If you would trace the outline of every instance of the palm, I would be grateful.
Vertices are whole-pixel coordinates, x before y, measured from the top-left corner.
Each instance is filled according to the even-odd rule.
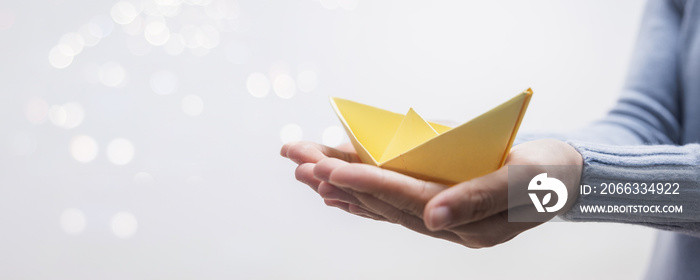
[[[507,168],[502,168],[495,172],[451,187],[440,184],[417,179],[395,172],[364,164],[361,164],[351,145],[344,145],[335,149],[312,143],[300,142],[285,145],[281,150],[281,154],[299,164],[295,173],[296,179],[308,185],[322,196],[326,204],[363,217],[400,224],[410,229],[423,234],[452,241],[470,247],[486,247],[495,245],[509,240],[518,234],[541,223],[509,223],[507,217]],[[551,143],[545,143],[532,148],[518,149],[514,148],[506,164],[533,164],[533,157],[538,164],[541,160],[533,156],[543,154],[536,147],[545,146],[551,151]]]

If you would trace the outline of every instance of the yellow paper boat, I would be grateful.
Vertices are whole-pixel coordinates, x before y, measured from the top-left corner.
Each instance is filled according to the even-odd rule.
[[[493,172],[502,166],[509,152],[532,95],[532,90],[528,89],[502,104],[468,122],[454,128],[424,120],[410,108],[406,116],[348,100],[335,97],[330,98],[332,106],[340,119],[360,159],[365,163],[391,170],[417,178],[451,185]]]

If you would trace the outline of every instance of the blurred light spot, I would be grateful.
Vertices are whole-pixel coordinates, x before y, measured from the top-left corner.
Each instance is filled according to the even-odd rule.
[[[321,5],[325,8],[331,10],[337,8],[339,4],[338,0],[320,0]]]
[[[296,124],[287,124],[281,129],[280,133],[280,137],[283,143],[287,143],[292,142],[299,141],[301,140],[303,135],[302,130],[300,126]]]
[[[184,25],[180,31],[181,36],[182,34],[183,41],[186,47],[189,48],[195,48],[199,47],[199,44],[196,37],[197,35],[197,27],[196,27],[192,25]]]
[[[122,138],[118,138],[113,140],[108,144],[107,149],[107,156],[110,162],[116,165],[124,165],[128,163],[133,159],[134,155],[134,148],[133,144],[129,140]]]
[[[163,47],[165,52],[170,55],[177,55],[181,54],[184,50],[185,48],[183,36],[177,33],[171,33],[171,35],[169,39],[162,47]]]
[[[112,217],[111,222],[111,228],[114,235],[119,238],[124,239],[132,237],[136,232],[138,228],[138,222],[134,215],[130,213],[126,212],[118,212]]]
[[[18,156],[29,156],[33,154],[36,150],[37,146],[37,140],[35,136],[27,132],[18,132],[10,136],[8,143],[8,149],[11,154]]]
[[[279,75],[288,75],[290,71],[290,65],[282,61],[278,61],[271,66],[269,71],[269,75],[270,79],[274,81]]]
[[[196,116],[202,113],[203,109],[203,102],[201,98],[199,96],[195,95],[188,95],[183,98],[182,103],[182,109],[184,113],[190,116]]]
[[[180,14],[181,10],[180,1],[161,1],[155,0],[158,2],[160,2],[158,6],[158,13],[163,16],[168,17],[174,17]]]
[[[104,15],[100,15],[95,17],[91,20],[91,24],[95,25],[97,28],[93,31],[99,31],[99,36],[100,38],[104,38],[111,34],[112,30],[113,32],[114,24],[113,22],[108,16]]]
[[[143,31],[144,27],[143,26],[143,22],[141,18],[142,17],[137,17],[129,23],[122,26],[123,31],[127,34],[130,35],[135,36],[140,35]]]
[[[76,32],[70,32],[61,37],[59,41],[59,45],[69,46],[70,51],[66,55],[74,56],[78,55],[83,50],[84,46],[84,41],[82,37],[83,36]]]
[[[122,1],[115,4],[112,8],[110,13],[112,18],[116,23],[124,25],[128,24],[132,21],[137,17],[139,13],[135,6],[131,2]]]
[[[86,220],[85,216],[81,210],[74,208],[70,208],[65,210],[61,214],[60,219],[60,223],[61,227],[67,234],[72,235],[80,234],[85,229],[86,225]]]
[[[265,75],[261,73],[256,72],[249,75],[246,85],[249,93],[254,97],[260,98],[265,97],[269,93],[270,89],[270,84],[269,80]]]
[[[288,99],[294,96],[296,88],[295,82],[293,78],[286,74],[281,74],[276,77],[273,83],[273,88],[276,94],[281,98]]]
[[[59,69],[65,68],[71,64],[73,60],[72,52],[74,52],[70,46],[63,44],[59,44],[51,49],[49,53],[49,61],[52,66]]]
[[[151,44],[155,46],[159,46],[165,44],[169,40],[170,36],[170,32],[166,24],[162,21],[156,20],[152,20],[154,21],[147,22],[144,30],[144,34],[147,41]]]
[[[300,91],[303,92],[307,92],[307,93],[312,91],[316,88],[318,83],[317,76],[316,72],[310,70],[306,70],[299,73],[297,77],[297,85]]]
[[[49,110],[49,112],[48,116],[50,121],[55,125],[61,127],[63,127],[67,119],[67,113],[63,106],[57,105],[52,105]]]
[[[158,71],[151,75],[150,82],[150,86],[153,91],[157,94],[162,95],[168,95],[173,93],[178,90],[179,85],[178,78],[171,72],[166,70]]]
[[[115,62],[105,62],[99,69],[99,79],[102,84],[109,87],[115,87],[122,86],[125,82],[126,76],[126,72],[124,68],[119,64]]]
[[[193,5],[204,6],[208,5],[213,1],[211,0],[185,0],[185,4],[186,3],[190,5]]]
[[[341,128],[337,126],[330,126],[324,130],[322,137],[322,143],[327,146],[334,147],[335,147],[341,144],[345,141],[345,131]]]
[[[234,41],[228,44],[225,50],[226,59],[230,62],[234,64],[244,64],[249,60],[251,55],[251,51],[248,46],[242,43]]]
[[[197,29],[195,36],[197,42],[199,46],[209,49],[215,48],[219,44],[220,38],[219,32],[215,27],[208,25],[204,25]]]
[[[143,37],[139,36],[132,36],[127,38],[127,47],[131,53],[138,56],[142,56],[148,54],[152,48],[152,47]]]
[[[143,2],[143,13],[147,15],[156,16],[160,16],[159,6],[160,6],[156,0],[147,0]]]
[[[98,153],[98,145],[96,141],[92,137],[84,135],[80,135],[73,138],[71,142],[71,149],[70,147],[71,154],[75,160],[84,163],[94,160]]]
[[[155,181],[152,175],[146,172],[139,172],[134,175],[133,180],[135,184],[142,186],[146,186],[150,185]]]
[[[66,116],[65,120],[61,126],[68,129],[74,128],[81,124],[84,118],[84,112],[83,107],[79,104],[74,102],[70,102],[63,105],[62,107],[65,112]]]
[[[47,120],[49,110],[49,106],[47,102],[43,98],[37,97],[32,97],[27,103],[25,107],[25,116],[30,123],[35,124],[40,124]]]
[[[217,20],[221,20],[227,18],[234,17],[232,18],[238,17],[239,13],[239,6],[237,1],[215,0],[205,7],[205,13],[211,18]]]
[[[78,32],[81,36],[83,38],[84,44],[87,47],[94,46],[98,44],[102,37],[102,31],[100,27],[96,24],[91,22],[91,23],[86,24],[81,27]]]
[[[358,3],[358,0],[338,0],[338,3],[341,8],[345,10],[353,10],[357,7]]]
[[[12,10],[4,9],[0,9],[0,30],[6,30],[10,28],[14,25],[16,17]]]

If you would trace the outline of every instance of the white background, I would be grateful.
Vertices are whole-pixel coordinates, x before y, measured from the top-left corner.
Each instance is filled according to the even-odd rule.
[[[240,0],[133,0],[124,5],[113,1],[42,0],[0,2],[0,246],[0,279],[439,279],[532,278],[545,279],[638,278],[644,273],[655,231],[640,226],[586,223],[553,223],[540,226],[494,248],[475,250],[417,234],[395,225],[362,219],[325,206],[313,191],[293,179],[294,164],[278,155],[282,142],[300,139],[335,144],[345,140],[327,97],[338,96],[403,113],[411,107],[428,119],[464,122],[531,86],[535,93],[521,130],[526,131],[562,131],[576,128],[604,115],[614,102],[621,87],[642,12],[642,1],[517,1],[498,1]]]

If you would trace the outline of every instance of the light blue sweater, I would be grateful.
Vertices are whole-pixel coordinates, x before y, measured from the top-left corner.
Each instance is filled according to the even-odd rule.
[[[651,169],[657,166],[674,166],[685,167],[693,172],[647,173],[650,179],[684,181],[682,196],[687,208],[684,212],[700,213],[700,177],[697,171],[700,164],[700,110],[700,3],[693,0],[649,0],[644,14],[639,36],[622,94],[616,105],[604,119],[574,133],[560,136],[580,152],[585,160],[581,184],[598,185],[602,182],[634,182],[645,178],[634,172],[611,172],[617,166],[644,166]],[[574,221],[603,221],[641,224],[665,230],[658,235],[657,242],[647,273],[647,279],[700,279],[700,219],[700,215],[693,221],[674,220],[647,222],[634,219],[628,214],[606,215],[582,213],[577,205],[596,203],[590,199],[607,199],[604,203],[633,204],[639,202],[640,196],[615,196],[613,200],[599,196],[580,196],[573,208],[561,218]],[[654,196],[657,204],[678,203],[679,196]]]

